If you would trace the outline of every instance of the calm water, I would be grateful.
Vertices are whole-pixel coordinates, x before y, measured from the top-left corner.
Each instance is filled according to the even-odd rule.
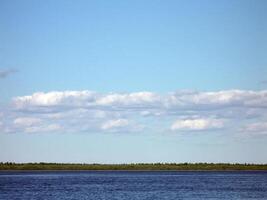
[[[54,200],[79,199],[108,200],[117,199],[115,200],[149,199],[153,200],[160,199],[166,199],[170,200],[175,199],[261,199],[267,199],[267,171],[263,172],[132,172],[114,171],[64,172],[60,171],[48,172],[32,172],[0,172],[0,199],[8,200],[15,199],[23,199],[27,200],[34,199],[38,200],[45,199]]]

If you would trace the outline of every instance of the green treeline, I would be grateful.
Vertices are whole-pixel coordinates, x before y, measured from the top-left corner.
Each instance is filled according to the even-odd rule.
[[[5,163],[0,163],[0,170],[267,170],[267,164],[244,164],[214,163],[151,163],[153,164],[148,163],[126,164],[84,164],[50,163],[14,163],[9,162]]]

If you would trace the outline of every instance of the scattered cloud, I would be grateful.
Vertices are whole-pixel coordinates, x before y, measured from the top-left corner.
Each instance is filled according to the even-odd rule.
[[[125,119],[119,119],[115,120],[110,120],[106,122],[105,121],[101,127],[103,130],[107,130],[111,129],[124,127],[129,125],[129,121]]]
[[[21,118],[17,118],[14,120],[14,124],[17,126],[32,126],[40,123],[42,121],[38,118],[27,117],[23,117]]]
[[[3,69],[1,70],[0,68],[0,79],[3,78],[5,78],[10,75],[17,72],[17,70],[13,69]]]
[[[48,124],[50,125],[41,126],[37,126],[25,127],[25,128],[24,132],[29,133],[41,133],[56,132],[60,130],[61,130],[61,126],[57,124]]]
[[[48,132],[57,131],[61,129],[61,126],[58,124],[53,123],[48,120],[40,119],[41,118],[27,117],[20,117],[13,120],[13,126],[8,127],[9,132],[20,132],[31,133],[35,133]]]
[[[81,106],[85,106],[91,102],[95,102],[95,99],[97,95],[93,92],[89,91],[68,91],[60,92],[54,91],[52,92],[45,93],[41,92],[38,92],[28,96],[15,97],[13,101],[16,108],[22,108],[39,107],[66,106],[74,106],[76,107]]]
[[[267,134],[267,121],[262,121],[264,122],[260,122],[252,123],[247,125],[242,129],[240,130],[246,133],[254,133]]]
[[[223,120],[215,119],[204,119],[198,118],[200,119],[193,119],[177,120],[172,124],[171,129],[172,130],[174,131],[179,130],[187,131],[188,129],[189,131],[202,130],[215,129],[222,128],[224,124]]]
[[[128,132],[143,130],[135,127],[147,127],[150,131],[179,130],[189,130],[187,131],[200,130],[217,129],[226,127],[233,131],[238,130],[249,122],[264,122],[267,118],[267,91],[237,90],[229,90],[210,92],[186,91],[178,91],[165,94],[150,92],[118,93],[100,93],[86,90],[84,91],[64,91],[40,92],[34,93],[30,95],[14,97],[10,103],[9,109],[1,110],[0,111],[5,116],[2,120],[2,127],[9,132],[50,132],[54,131],[75,132],[101,132],[114,130]],[[243,130],[248,131],[254,129],[256,133],[261,129],[254,125]]]

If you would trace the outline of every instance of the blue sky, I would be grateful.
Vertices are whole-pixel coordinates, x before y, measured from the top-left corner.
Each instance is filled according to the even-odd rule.
[[[267,163],[267,156],[262,152],[267,152],[267,55],[267,26],[266,1],[225,1],[207,1],[27,1],[0,1],[0,161],[33,162],[43,161],[52,162],[91,162],[108,163],[137,162],[248,162]]]

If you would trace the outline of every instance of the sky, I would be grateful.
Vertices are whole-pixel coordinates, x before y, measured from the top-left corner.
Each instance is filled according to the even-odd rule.
[[[219,1],[203,0],[172,1],[168,0],[125,1],[121,0],[109,1],[57,0],[37,1],[1,0],[0,5],[0,162],[55,162],[88,163],[211,162],[252,163],[267,163],[267,2],[263,0],[223,0]]]

